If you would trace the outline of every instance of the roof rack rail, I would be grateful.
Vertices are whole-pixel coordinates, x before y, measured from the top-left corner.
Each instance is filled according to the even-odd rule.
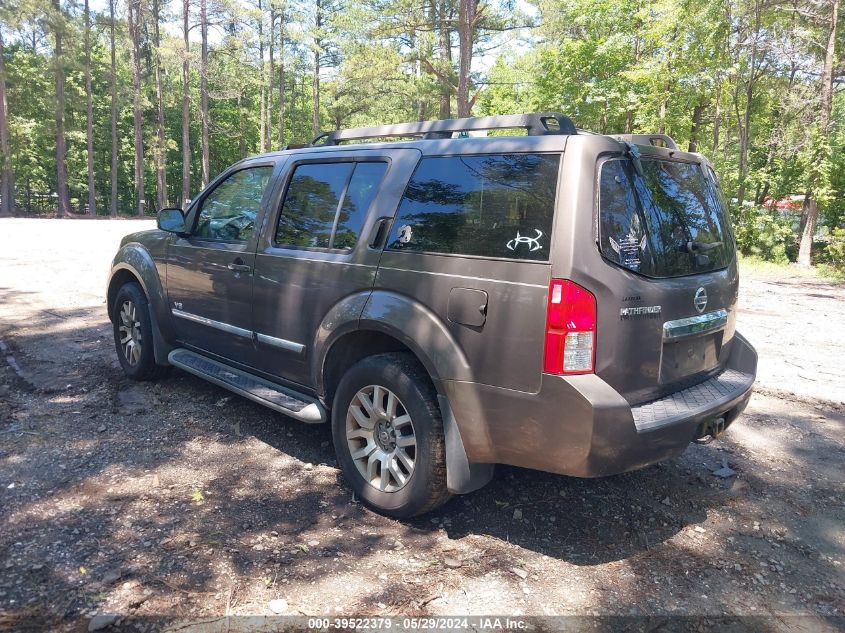
[[[626,142],[630,142],[637,145],[649,145],[657,147],[664,147],[673,150],[677,150],[678,148],[674,140],[667,134],[625,134],[609,135],[615,140]]]
[[[474,131],[519,128],[527,130],[528,135],[534,136],[543,135],[574,135],[578,133],[571,119],[561,113],[548,112],[514,115],[502,115],[404,123],[361,128],[345,129],[321,133],[310,142],[309,146],[326,146],[337,145],[341,142],[348,141],[395,137],[415,137],[425,139],[434,139],[451,138],[453,133]]]

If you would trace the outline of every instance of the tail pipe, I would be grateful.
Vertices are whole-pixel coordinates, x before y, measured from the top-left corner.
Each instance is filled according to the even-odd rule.
[[[693,441],[700,444],[708,444],[718,437],[724,432],[726,425],[724,417],[719,417],[719,418],[703,421],[698,427]]]

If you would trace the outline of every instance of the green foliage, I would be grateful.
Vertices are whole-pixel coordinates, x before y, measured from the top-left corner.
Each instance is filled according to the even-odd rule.
[[[817,258],[820,263],[826,264],[839,271],[845,273],[845,227],[832,229],[826,239],[823,247],[818,254]]]
[[[735,220],[735,233],[737,248],[742,254],[777,263],[786,263],[795,258],[796,252],[796,236],[793,219],[785,216],[776,211],[771,211],[761,207],[751,206],[732,213]]]
[[[818,11],[756,0],[534,0],[527,3],[497,0],[482,3],[476,28],[472,94],[476,96],[475,115],[555,110],[569,114],[580,128],[606,133],[666,131],[683,149],[694,148],[713,161],[727,198],[738,199],[737,234],[742,250],[780,261],[792,257],[798,223],[745,204],[811,191],[819,206],[822,229],[831,232],[845,223],[845,91],[835,91],[831,129],[820,131],[820,81],[829,8],[820,2]],[[454,115],[458,61],[458,0],[345,0],[321,0],[322,20],[317,29],[316,3],[296,0],[236,1],[220,0],[208,2],[212,36],[209,55],[210,164],[212,176],[243,157],[261,151],[262,91],[269,103],[271,149],[311,139],[315,53],[320,42],[320,121],[329,128],[437,118],[444,97]],[[56,190],[54,28],[63,29],[68,182],[75,205],[87,199],[83,20],[81,3],[64,0],[58,13],[50,0],[7,0],[0,8],[5,46],[12,160],[20,199],[26,191]],[[155,60],[161,59],[168,194],[171,204],[180,200],[182,172],[182,2],[162,0],[161,45],[153,46],[152,0],[142,0],[141,48],[145,200],[157,199],[152,149],[156,140]],[[111,71],[108,4],[93,15],[92,50],[95,185],[99,212],[108,212],[111,187]],[[135,209],[132,87],[125,2],[116,2],[117,174],[118,208],[125,213]],[[198,28],[192,28],[189,60],[191,192],[200,188],[200,74]],[[284,47],[279,50],[279,21],[275,31],[275,76],[269,77],[269,9],[284,13]],[[284,61],[284,105],[279,102],[279,62]],[[197,3],[191,3],[191,24],[198,27]],[[284,106],[284,133],[279,135],[279,109]],[[841,49],[834,67],[841,67]]]

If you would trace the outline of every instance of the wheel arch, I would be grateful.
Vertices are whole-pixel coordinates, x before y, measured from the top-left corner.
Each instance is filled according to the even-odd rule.
[[[327,397],[327,405],[331,405],[331,381],[326,381],[326,376],[338,371],[332,366],[339,358],[352,360],[346,367],[366,356],[388,351],[409,351],[421,363],[432,380],[438,393],[442,393],[439,382],[443,380],[472,380],[470,367],[462,348],[452,335],[444,322],[431,310],[411,297],[391,291],[378,290],[347,297],[328,313],[318,329],[311,369],[312,381],[319,395]],[[372,344],[371,353],[365,353],[368,343]]]
[[[118,265],[112,271],[107,290],[107,312],[110,321],[114,322],[115,315],[114,312],[114,304],[116,296],[120,288],[125,284],[134,282],[139,284],[146,295],[147,291],[143,282],[136,272],[126,265]]]
[[[325,333],[327,326],[335,325],[334,335],[325,339],[321,353],[315,357],[313,382],[327,407],[331,408],[335,391],[344,373],[357,362],[369,356],[387,352],[402,352],[411,354],[423,367],[434,386],[443,422],[446,444],[447,488],[453,493],[462,494],[474,491],[489,482],[493,475],[493,464],[471,464],[466,454],[459,427],[441,384],[441,380],[468,380],[471,375],[469,365],[463,352],[442,321],[431,311],[414,300],[397,293],[375,291],[368,297],[360,312],[360,319],[342,324],[325,320],[320,330]]]
[[[168,365],[167,356],[172,348],[173,335],[166,293],[160,278],[158,267],[152,256],[141,244],[131,242],[121,247],[114,259],[107,289],[107,311],[110,321],[114,323],[114,302],[118,291],[124,284],[134,282],[140,285],[148,301],[153,334],[156,363],[160,365]]]

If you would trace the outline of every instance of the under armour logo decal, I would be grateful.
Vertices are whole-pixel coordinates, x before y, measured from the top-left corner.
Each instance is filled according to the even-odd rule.
[[[533,252],[542,249],[539,239],[544,236],[542,231],[534,229],[537,235],[534,238],[520,235],[519,231],[517,231],[516,237],[508,242],[506,246],[510,250],[514,251],[520,244],[529,244],[529,251]]]

